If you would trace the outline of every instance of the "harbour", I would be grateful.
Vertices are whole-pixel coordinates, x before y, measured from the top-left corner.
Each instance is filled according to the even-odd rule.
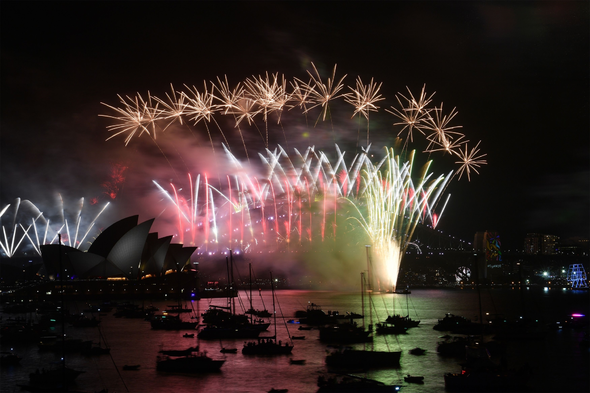
[[[529,287],[523,290],[506,288],[466,289],[412,289],[410,294],[344,292],[325,291],[276,290],[276,334],[273,326],[259,334],[261,338],[276,336],[281,341],[294,345],[290,354],[273,356],[241,354],[247,339],[204,340],[190,334],[202,329],[202,314],[212,306],[227,307],[227,298],[215,298],[187,301],[188,306],[199,316],[199,326],[192,330],[168,330],[152,329],[150,322],[142,318],[115,317],[114,310],[95,314],[100,320],[100,331],[111,349],[108,355],[92,356],[70,353],[66,356],[66,366],[83,371],[70,388],[77,391],[96,392],[106,389],[110,392],[187,392],[191,391],[256,392],[285,389],[289,392],[317,392],[319,378],[328,378],[346,374],[399,386],[403,392],[445,392],[444,373],[460,373],[462,358],[442,355],[436,349],[445,336],[466,336],[433,329],[448,312],[478,322],[480,301],[485,322],[500,313],[507,319],[519,318],[523,312],[541,322],[545,335],[539,339],[497,340],[504,360],[509,368],[530,367],[531,373],[525,392],[575,392],[588,390],[589,353],[583,342],[588,325],[553,327],[558,321],[584,314],[589,308],[588,292],[557,288]],[[404,334],[373,334],[370,342],[345,344],[356,349],[401,353],[398,365],[386,365],[365,370],[333,370],[326,365],[326,356],[338,346],[321,341],[318,326],[299,324],[296,312],[304,310],[312,303],[325,312],[364,314],[364,318],[354,320],[360,325],[376,324],[394,313],[407,314],[421,323]],[[21,385],[28,382],[29,373],[59,362],[60,353],[40,351],[37,342],[9,342],[2,338],[1,351],[12,351],[23,358],[18,366],[2,367],[2,392],[21,392]],[[165,372],[157,370],[156,360],[161,350],[180,350],[196,346],[210,358],[224,361],[218,372],[196,373]],[[95,342],[99,341],[99,329],[95,327],[77,328],[66,326],[67,337]],[[254,309],[268,308],[273,304],[271,291],[265,290],[252,299]],[[34,318],[36,313],[10,314],[2,312],[2,325],[15,318]],[[69,313],[81,312],[89,307],[87,302],[73,301],[68,304]],[[249,299],[241,290],[236,300],[238,314],[242,303],[245,310],[249,305]],[[158,300],[149,303],[160,312],[167,309],[171,302]],[[405,376],[424,376],[422,383],[406,382]],[[426,351],[420,356],[410,354],[410,350],[420,347]],[[180,313],[181,318],[188,321],[194,313]],[[484,335],[484,341],[492,341],[493,335]],[[58,323],[51,331],[60,332]],[[238,350],[220,352],[224,348]],[[300,339],[290,341],[294,335]]]

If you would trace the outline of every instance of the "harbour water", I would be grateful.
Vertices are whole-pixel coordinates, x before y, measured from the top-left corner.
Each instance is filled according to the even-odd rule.
[[[481,289],[479,296],[476,289],[412,289],[410,295],[378,293],[361,297],[361,293],[293,290],[276,290],[277,340],[287,341],[290,334],[306,338],[295,340],[292,354],[272,357],[242,355],[243,340],[206,341],[182,336],[188,331],[164,331],[151,329],[150,323],[142,319],[114,317],[113,312],[100,315],[102,333],[111,349],[111,354],[90,357],[74,354],[67,356],[67,366],[86,371],[77,378],[74,389],[87,392],[97,392],[105,388],[110,392],[245,392],[267,392],[272,388],[304,393],[317,391],[317,378],[328,373],[325,363],[326,352],[333,349],[319,341],[319,330],[298,330],[299,325],[285,322],[294,318],[295,311],[304,310],[309,303],[315,303],[325,311],[362,313],[363,300],[365,307],[365,324],[381,322],[394,311],[421,321],[419,327],[412,328],[402,335],[376,335],[373,344],[357,344],[353,346],[402,352],[399,368],[379,369],[357,375],[374,379],[390,384],[402,385],[401,392],[445,392],[443,373],[460,371],[460,359],[441,357],[435,349],[445,332],[434,330],[434,325],[448,313],[463,316],[474,321],[479,318],[479,304],[481,299],[483,316],[499,314],[511,319],[524,315],[549,323],[563,319],[574,313],[588,314],[590,309],[588,292],[537,287],[523,290],[516,289]],[[586,330],[549,329],[543,340],[515,340],[503,343],[509,368],[530,365],[533,374],[527,386],[529,392],[590,392],[590,357],[588,348],[579,345]],[[220,372],[200,375],[172,374],[156,371],[156,358],[160,349],[185,349],[198,344],[213,358],[226,360]],[[28,374],[58,361],[61,354],[39,351],[35,343],[12,343],[2,339],[1,351],[13,350],[23,358],[19,366],[1,368],[1,392],[18,392],[22,389],[16,385],[28,383]],[[80,328],[66,327],[68,336],[99,342],[100,336],[97,328]],[[272,298],[270,290],[253,295],[254,308],[272,310]],[[211,305],[227,306],[226,298],[192,301],[193,309],[203,312]],[[408,374],[424,376],[424,384],[405,383],[403,377]],[[89,307],[84,301],[68,305],[70,312],[80,312]],[[236,302],[237,309],[250,307],[244,291]],[[427,349],[426,355],[414,356],[407,352],[416,347]],[[235,354],[220,354],[221,347],[239,349]],[[175,301],[150,303],[162,310]],[[3,322],[10,318],[32,316],[28,315],[2,314]],[[138,365],[139,370],[123,370],[123,365]],[[305,364],[291,364],[289,359],[305,359]],[[275,332],[272,325],[262,336],[270,336]],[[189,319],[190,312],[182,316]],[[369,303],[373,311],[369,315]]]

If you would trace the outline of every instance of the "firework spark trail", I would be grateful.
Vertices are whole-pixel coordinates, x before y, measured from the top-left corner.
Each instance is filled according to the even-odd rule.
[[[33,212],[37,216],[32,220],[34,225],[35,220],[39,218],[42,214],[34,204],[27,200],[22,201],[22,204],[20,198],[16,198],[14,206],[14,210],[11,228],[9,234],[6,230],[5,226],[2,226],[2,230],[4,239],[0,239],[0,248],[9,258],[13,257],[25,238],[29,238],[31,237],[27,234],[32,226],[30,223],[26,229],[24,227],[21,223],[17,223],[17,216],[19,215],[22,205],[31,207]],[[12,204],[9,204],[0,213],[1,218]],[[18,237],[18,231],[19,227],[22,230],[23,234]]]
[[[378,112],[379,107],[375,105],[376,102],[385,100],[379,92],[382,84],[377,85],[372,78],[368,85],[364,85],[361,78],[357,76],[356,84],[356,88],[348,87],[352,92],[344,98],[346,102],[354,106],[355,109],[351,118],[358,114],[364,116],[367,121],[367,146],[370,140],[369,115],[370,112]]]
[[[433,198],[439,196],[435,192],[444,180],[442,176],[430,181],[432,174],[427,173],[429,164],[425,165],[416,183],[412,179],[413,160],[414,152],[412,152],[407,163],[400,163],[399,156],[395,155],[393,149],[387,149],[385,160],[374,166],[368,162],[363,172],[364,188],[361,200],[349,200],[353,205],[358,213],[358,217],[350,217],[361,226],[372,241],[378,272],[377,276],[383,280],[381,284],[383,288],[396,287],[401,259],[412,237],[415,228],[421,220],[421,214],[436,202]],[[385,162],[387,166],[386,170],[380,170]],[[366,209],[366,214],[362,214],[361,209]]]
[[[167,102],[161,99],[156,97],[153,98],[157,103],[163,107],[161,114],[161,118],[164,120],[169,120],[168,124],[162,129],[162,133],[171,125],[178,120],[181,125],[183,124],[183,116],[187,110],[188,102],[185,101],[186,95],[182,93],[177,92],[171,83],[171,96],[166,92]]]
[[[402,129],[396,134],[399,136],[405,131],[407,130],[407,134],[405,140],[404,147],[407,147],[408,141],[413,142],[413,130],[417,129],[422,135],[426,135],[423,129],[430,110],[426,108],[430,103],[435,93],[433,93],[428,97],[424,85],[417,101],[416,99],[408,87],[406,87],[409,94],[409,98],[400,93],[396,94],[396,99],[401,109],[391,106],[391,109],[384,110],[399,118],[402,121],[394,123],[394,126],[403,125]],[[402,105],[402,100],[400,97],[407,103]]]
[[[307,72],[311,78],[310,84],[297,79],[296,81],[305,92],[305,95],[308,96],[311,106],[305,110],[305,114],[318,106],[322,108],[321,116],[323,121],[325,121],[329,102],[341,97],[345,97],[347,93],[339,93],[344,87],[343,82],[347,75],[344,75],[338,82],[334,83],[336,79],[336,71],[337,65],[334,66],[331,78],[328,78],[326,83],[323,83],[319,72],[314,63],[311,62],[315,75],[309,71]]]

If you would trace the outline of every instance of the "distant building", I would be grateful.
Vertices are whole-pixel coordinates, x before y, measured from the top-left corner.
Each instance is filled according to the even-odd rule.
[[[484,232],[476,232],[474,240],[474,251],[477,261],[478,278],[482,278],[484,279],[488,278],[488,269],[501,270],[502,266],[502,253],[500,237],[497,231],[489,230]]]
[[[559,249],[559,242],[560,238],[558,236],[545,234],[533,233],[528,233],[525,238],[524,244],[524,248],[525,254],[530,255],[553,255],[558,253]]]

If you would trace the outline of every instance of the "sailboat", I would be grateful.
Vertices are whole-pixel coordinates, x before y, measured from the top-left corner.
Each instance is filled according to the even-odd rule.
[[[404,292],[406,296],[407,316],[403,316],[399,314],[395,314],[387,317],[386,322],[395,326],[395,327],[409,329],[407,328],[417,327],[421,321],[411,319],[409,315],[409,303],[408,296],[410,292],[407,287]],[[394,293],[399,293],[398,291]],[[395,296],[392,297],[395,299]]]
[[[332,376],[327,378],[319,375],[317,384],[319,388],[318,393],[329,392],[335,392],[339,393],[346,392],[370,392],[374,393],[383,392],[395,392],[400,391],[401,387],[400,385],[388,385],[379,381],[363,377],[348,374],[344,375]]]
[[[293,344],[286,343],[283,345],[281,340],[277,343],[276,339],[277,337],[275,297],[272,271],[270,276],[271,280],[271,287],[273,302],[274,326],[274,336],[266,338],[258,338],[257,342],[246,342],[242,350],[242,354],[249,355],[275,355],[290,354],[293,349]]]
[[[214,340],[244,338],[257,338],[261,332],[267,330],[270,325],[263,320],[253,320],[244,314],[239,315],[235,313],[235,306],[228,295],[228,306],[226,307],[212,305],[206,312],[202,314],[203,321],[206,325],[197,335],[198,338],[203,339]],[[233,269],[233,259],[231,249],[230,252],[230,257],[225,259],[228,265],[228,294],[230,285],[233,281],[230,276]]]
[[[66,366],[65,356],[66,350],[65,341],[65,312],[63,296],[63,280],[62,253],[60,248],[59,254],[60,256],[60,272],[61,292],[61,314],[62,330],[61,334],[62,338],[61,351],[62,356],[58,367],[47,369],[37,370],[29,375],[29,385],[17,385],[26,391],[67,391],[71,385],[80,374],[85,372],[73,369]],[[61,247],[61,234],[58,234],[58,243]]]
[[[100,337],[99,341],[97,346],[90,346],[85,348],[82,352],[83,355],[88,356],[101,355],[106,354],[110,354],[110,347],[106,341],[99,325],[98,324],[98,329]]]
[[[262,318],[268,318],[272,316],[271,314],[266,308],[262,310],[256,310],[253,308],[252,301],[252,267],[250,262],[249,265],[249,285],[250,293],[249,291],[250,308],[244,313],[252,316],[256,316]],[[261,298],[264,308],[264,302],[262,298],[262,296],[259,288],[259,294]]]
[[[327,355],[325,361],[328,366],[340,368],[363,368],[361,369],[377,368],[398,367],[401,355],[401,351],[376,351],[372,349],[355,349],[347,347],[345,348],[339,348]],[[361,273],[361,279],[362,295],[364,298],[365,284],[365,280],[364,273]]]
[[[191,312],[193,308],[183,308],[182,303],[180,289],[180,284],[179,282],[178,300],[176,305],[168,305],[166,311],[161,315],[155,315],[150,319],[151,328],[155,330],[195,330],[198,324],[198,321],[185,320],[181,318],[180,313]],[[180,282],[180,268],[177,264],[177,274]]]
[[[183,350],[160,350],[156,360],[156,369],[159,371],[181,373],[189,373],[194,374],[199,373],[218,372],[225,362],[225,359],[213,359],[208,356],[206,351],[200,351],[200,342],[197,340],[197,346],[188,348]]]
[[[465,358],[466,362],[461,364],[461,371],[456,373],[444,373],[445,389],[449,391],[520,391],[526,389],[526,385],[530,377],[531,371],[526,365],[517,370],[507,368],[505,363],[501,361],[498,365],[492,359],[483,341],[484,326],[482,322],[481,290],[479,280],[480,276],[476,269],[478,298],[479,304],[479,322],[478,326],[480,331],[479,337],[476,341],[470,340],[464,347]],[[478,268],[477,259],[475,261],[475,267]]]
[[[183,373],[195,373],[214,372],[219,371],[221,367],[225,362],[225,360],[216,360],[209,357],[206,352],[198,352],[178,357],[169,356],[167,355],[157,357],[156,368],[159,371]]]

